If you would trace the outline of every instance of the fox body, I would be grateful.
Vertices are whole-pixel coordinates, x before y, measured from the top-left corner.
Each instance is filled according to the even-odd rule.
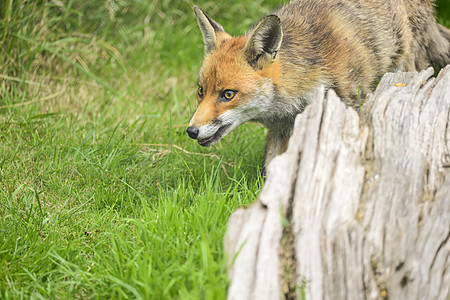
[[[204,60],[199,75],[197,96],[199,105],[191,120],[187,131],[190,137],[198,140],[199,145],[208,146],[216,143],[232,130],[247,121],[258,121],[268,128],[263,166],[263,170],[273,157],[285,151],[292,131],[295,118],[312,100],[315,89],[320,85],[334,89],[348,106],[357,106],[359,98],[372,91],[377,81],[385,72],[421,70],[431,65],[442,67],[450,62],[450,30],[436,23],[432,0],[300,0],[289,3],[273,14],[266,16],[244,36],[232,37],[221,26],[198,7],[193,8],[204,39]]]

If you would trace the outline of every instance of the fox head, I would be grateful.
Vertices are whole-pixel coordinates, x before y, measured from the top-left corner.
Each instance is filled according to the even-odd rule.
[[[191,119],[187,131],[190,137],[198,140],[199,145],[206,146],[214,145],[233,129],[250,120],[259,121],[270,118],[271,103],[275,95],[275,91],[280,75],[280,63],[277,55],[280,48],[283,36],[279,18],[275,15],[270,15],[264,18],[246,36],[232,37],[224,30],[222,26],[211,18],[199,7],[195,5],[194,10],[204,41],[204,60],[199,75],[197,96],[198,107]]]

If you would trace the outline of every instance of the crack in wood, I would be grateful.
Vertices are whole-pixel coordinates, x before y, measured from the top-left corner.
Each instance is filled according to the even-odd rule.
[[[297,272],[296,268],[295,241],[295,237],[293,232],[292,223],[293,202],[296,188],[297,173],[298,169],[294,171],[295,176],[292,182],[289,200],[288,201],[288,205],[286,209],[285,216],[287,222],[284,226],[282,234],[282,238],[280,248],[280,277],[281,286],[283,287],[282,292],[284,294],[283,298],[286,300],[292,300],[297,299],[296,293],[297,293],[299,286],[296,281],[296,276]],[[301,152],[297,158],[296,166],[299,165],[301,158]]]

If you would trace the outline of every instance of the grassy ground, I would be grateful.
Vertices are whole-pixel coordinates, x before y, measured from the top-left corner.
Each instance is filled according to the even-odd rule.
[[[44,1],[6,0],[0,3],[0,298],[16,299],[25,298],[45,299],[62,298],[223,299],[227,293],[226,260],[221,246],[228,216],[238,207],[252,202],[260,190],[259,168],[263,153],[264,129],[256,124],[243,125],[213,148],[202,148],[185,135],[186,124],[195,107],[196,78],[204,47],[192,11],[193,1],[146,0],[98,1]],[[241,34],[266,12],[279,6],[279,1],[260,0],[249,3],[234,0],[226,2],[196,1],[232,34]],[[440,13],[442,23],[450,21],[449,7]],[[440,0],[441,8],[449,3]]]

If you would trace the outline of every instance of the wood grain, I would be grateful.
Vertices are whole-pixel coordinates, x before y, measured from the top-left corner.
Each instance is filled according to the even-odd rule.
[[[450,66],[446,66],[435,79],[432,68],[421,72],[385,74],[374,94],[369,96],[360,114],[345,105],[332,90],[325,92],[322,88],[317,91],[315,100],[296,120],[294,131],[287,151],[273,160],[268,167],[267,180],[261,194],[251,207],[238,209],[230,218],[225,243],[229,259],[231,281],[228,293],[228,299],[374,299],[450,299]]]

